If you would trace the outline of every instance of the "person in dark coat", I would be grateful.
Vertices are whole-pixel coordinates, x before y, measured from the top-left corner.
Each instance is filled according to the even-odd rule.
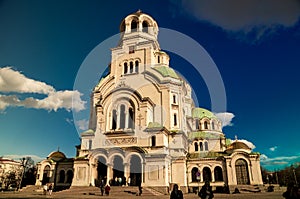
[[[210,185],[209,181],[206,181],[204,185],[202,187],[198,194],[198,196],[202,199],[211,199],[215,196],[214,195],[212,191],[212,187]]]
[[[183,199],[183,195],[182,191],[178,189],[178,185],[176,184],[174,184],[173,189],[170,196],[170,199]]]

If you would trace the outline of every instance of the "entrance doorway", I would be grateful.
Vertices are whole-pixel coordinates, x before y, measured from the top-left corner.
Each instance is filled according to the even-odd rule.
[[[48,165],[46,166],[45,167],[43,173],[42,185],[44,185],[50,182],[50,166]]]
[[[246,185],[250,184],[248,169],[248,167],[247,162],[243,159],[238,159],[236,162],[235,166],[236,170],[236,172],[237,184]]]
[[[97,179],[95,183],[97,187],[98,184],[98,187],[103,179],[105,184],[106,183],[107,173],[107,166],[106,159],[103,157],[99,157],[97,164]]]
[[[124,168],[123,159],[121,157],[117,156],[115,156],[113,162],[113,183],[111,184],[116,185],[122,185],[126,182],[123,181],[125,181],[124,176]],[[121,177],[121,181],[120,179]]]
[[[142,166],[140,157],[137,156],[137,155],[133,155],[131,156],[130,165],[130,186],[137,186],[141,185],[142,179]]]

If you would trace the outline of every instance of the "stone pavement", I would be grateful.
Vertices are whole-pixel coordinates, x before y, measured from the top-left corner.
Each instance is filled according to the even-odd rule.
[[[137,196],[136,193],[138,191],[136,187],[125,188],[117,187],[112,187],[111,192],[109,196],[101,196],[99,188],[94,187],[76,188],[72,188],[64,191],[59,192],[55,192],[51,195],[43,195],[41,190],[27,190],[16,192],[0,192],[0,198],[15,199],[37,199],[41,198],[52,199],[50,198],[57,199],[72,199],[76,198],[81,199],[130,199],[134,198],[139,199],[137,198],[150,199],[154,198],[161,199],[169,199],[170,195],[164,195],[153,192],[144,188],[142,196]],[[214,199],[283,199],[282,194],[284,190],[270,193],[266,192],[256,193],[226,194],[215,194]],[[189,194],[184,194],[184,199],[200,199],[197,195],[191,193]]]

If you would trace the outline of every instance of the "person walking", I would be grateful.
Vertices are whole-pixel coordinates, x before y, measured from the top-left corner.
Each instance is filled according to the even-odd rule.
[[[181,190],[180,191],[177,184],[174,184],[173,189],[170,196],[170,199],[183,199],[183,194]]]
[[[48,189],[49,195],[52,195],[53,187],[52,183],[50,183]]]
[[[206,181],[204,185],[202,187],[198,194],[198,196],[202,199],[211,199],[215,196],[214,195],[212,191],[212,187],[210,185],[209,181]]]
[[[107,185],[105,187],[105,193],[108,197],[110,191],[110,187],[111,186]]]
[[[102,179],[100,183],[100,188],[101,194],[103,197],[104,192],[104,188],[105,184],[104,180]]]

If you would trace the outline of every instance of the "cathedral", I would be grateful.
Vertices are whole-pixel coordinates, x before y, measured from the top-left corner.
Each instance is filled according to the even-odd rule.
[[[60,151],[53,152],[44,160],[38,164],[37,185],[53,182],[56,187],[85,186],[96,186],[102,180],[112,185],[120,178],[124,185],[150,187],[166,193],[175,182],[184,192],[193,191],[207,181],[214,187],[227,185],[233,187],[240,185],[262,185],[259,153],[252,152],[252,148],[244,141],[227,139],[222,131],[222,123],[211,111],[195,106],[191,93],[191,86],[169,66],[170,56],[160,48],[157,38],[159,30],[157,22],[150,16],[139,11],[127,16],[120,24],[121,38],[116,47],[111,49],[111,61],[108,74],[102,77],[93,90],[91,96],[89,129],[81,134],[81,143],[77,148],[77,154],[75,158],[68,158]]]

